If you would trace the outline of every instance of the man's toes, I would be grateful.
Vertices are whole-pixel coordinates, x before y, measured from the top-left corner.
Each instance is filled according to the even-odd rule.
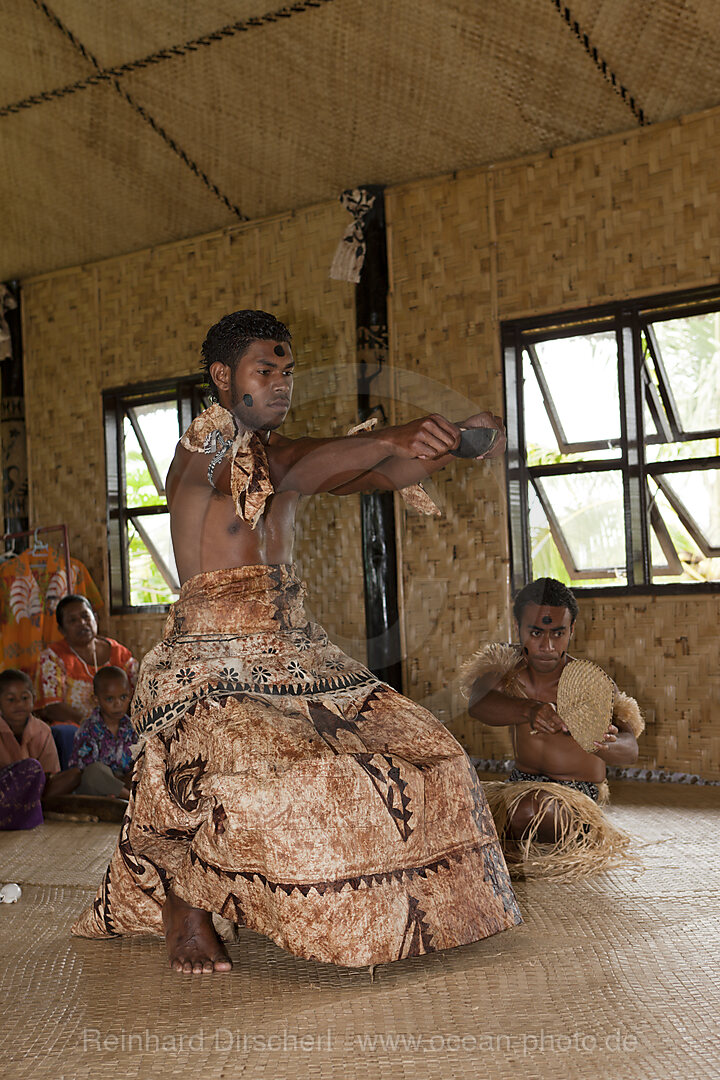
[[[219,972],[223,972],[231,970],[232,964],[228,957],[219,957],[214,961],[213,970]]]

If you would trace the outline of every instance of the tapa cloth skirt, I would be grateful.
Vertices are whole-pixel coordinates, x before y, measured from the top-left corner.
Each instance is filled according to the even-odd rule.
[[[522,922],[484,792],[464,750],[433,715],[375,678],[365,667],[331,644],[321,626],[308,622],[303,605],[304,588],[291,566],[254,566],[201,574],[187,581],[169,615],[163,640],[143,659],[132,716],[142,738],[119,842],[94,902],[72,928],[81,937],[163,933],[161,912],[168,887],[185,901],[261,933],[298,956],[346,966],[372,965],[471,943]]]

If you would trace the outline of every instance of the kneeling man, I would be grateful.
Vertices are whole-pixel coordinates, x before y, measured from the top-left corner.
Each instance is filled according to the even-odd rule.
[[[636,700],[615,690],[612,722],[592,752],[587,752],[574,740],[556,710],[558,686],[564,668],[574,660],[567,654],[578,611],[576,599],[567,587],[552,578],[541,578],[527,585],[515,598],[514,611],[519,633],[519,645],[488,644],[464,668],[463,681],[471,716],[489,725],[510,727],[515,760],[508,782],[488,782],[484,786],[509,863],[526,877],[583,875],[616,865],[627,856],[629,838],[609,822],[599,807],[609,801],[606,766],[632,765],[638,757],[637,737],[645,727]]]

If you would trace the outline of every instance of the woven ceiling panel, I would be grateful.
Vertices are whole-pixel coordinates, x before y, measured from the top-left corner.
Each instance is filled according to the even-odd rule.
[[[253,217],[332,196],[350,184],[365,181],[392,183],[492,159],[500,139],[506,156],[524,153],[530,144],[547,146],[627,126],[627,109],[601,78],[587,77],[588,59],[556,20],[553,8],[535,4],[533,26],[522,17],[531,9],[522,4],[515,19],[502,7],[479,19],[475,3],[463,17],[450,8],[438,19],[438,7],[409,0],[372,0],[362,5],[342,0],[326,8],[263,30],[256,49],[232,39],[174,62],[172,75],[158,65],[128,76],[127,86],[170,131],[182,124],[184,146],[247,215]],[[543,105],[527,103],[541,85]],[[382,22],[383,32],[376,39],[371,23]],[[564,64],[555,66],[559,38]],[[526,48],[500,38],[518,41],[526,33]],[[377,20],[368,19],[369,7],[375,7]],[[578,85],[574,95],[567,92],[571,81]]]
[[[514,0],[294,0],[282,11],[269,0],[211,0],[202,4],[126,0],[120,5],[73,0],[0,0],[0,200],[5,226],[0,256],[0,279],[28,275],[165,242],[335,197],[343,188],[367,181],[390,184],[547,150],[720,103],[718,28],[720,5],[713,0],[682,4],[666,0]]]
[[[201,2],[149,0],[141,4],[135,0],[122,0],[121,4],[83,0],[51,0],[50,7],[104,66],[119,65],[211,33],[224,26],[265,14],[270,9],[283,7],[283,0],[206,0]]]
[[[13,202],[11,229],[5,231],[2,262],[12,254],[11,274],[23,277],[43,267],[85,262],[122,250],[127,251],[148,246],[154,236],[184,236],[191,221],[193,232],[209,231],[217,224],[217,202],[188,169],[179,168],[171,151],[145,124],[139,124],[131,107],[103,86],[91,88],[76,101],[70,113],[62,100],[1,121],[4,142],[11,141],[15,152],[4,161],[0,175],[0,206]],[[172,177],[172,192],[167,191]]]
[[[617,75],[632,87],[650,122],[658,122],[715,106],[720,102],[720,4],[715,0],[600,0],[567,0],[573,16]]]
[[[31,94],[36,94],[84,77],[88,71],[88,64],[76,51],[70,42],[63,38],[39,10],[26,0],[0,0],[0,105],[21,99]],[[0,140],[5,141],[5,132],[0,126]]]

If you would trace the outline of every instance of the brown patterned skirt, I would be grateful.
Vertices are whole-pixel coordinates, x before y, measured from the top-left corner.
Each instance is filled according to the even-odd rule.
[[[436,717],[383,683],[329,642],[322,628],[307,621],[303,606],[304,588],[290,566],[258,566],[201,574],[186,583],[166,625],[166,637],[144,658],[132,715],[145,740],[133,776],[131,800],[116,849],[95,900],[72,929],[78,936],[103,937],[134,933],[163,933],[161,911],[168,885],[185,901],[262,933],[296,955],[347,966],[370,965],[457,946],[489,936],[522,922],[483,790],[464,751]]]

